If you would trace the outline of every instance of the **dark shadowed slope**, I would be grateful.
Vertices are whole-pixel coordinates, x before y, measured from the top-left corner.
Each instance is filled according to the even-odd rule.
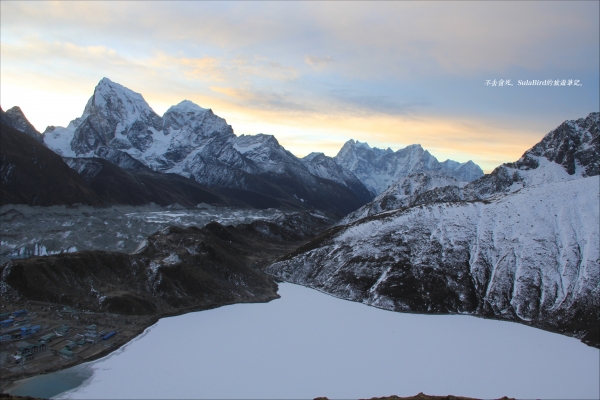
[[[65,204],[70,205],[78,203],[93,205],[99,205],[101,201],[94,191],[87,186],[81,177],[64,162],[61,157],[34,139],[10,126],[2,124],[1,129],[0,163],[1,205],[8,204],[46,205]]]
[[[24,133],[38,142],[43,144],[43,135],[38,131],[35,128],[27,119],[22,111],[19,107],[15,106],[4,112],[0,106],[0,122],[7,125],[12,127]]]
[[[106,160],[98,158],[64,158],[68,165],[79,173],[90,188],[94,190],[103,202],[110,204],[119,204],[140,205],[152,202],[159,205],[164,206],[176,203],[185,206],[195,206],[200,203],[229,205],[227,200],[192,180],[178,175],[157,173],[148,169],[144,171],[123,169]]]
[[[187,228],[169,227],[148,237],[133,254],[101,251],[85,251],[12,261],[0,267],[0,288],[3,298],[14,301],[19,300],[41,301],[100,312],[136,315],[155,315],[175,312],[190,308],[204,309],[232,303],[268,301],[277,297],[277,286],[270,277],[260,272],[260,268],[293,248],[330,224],[331,220],[321,215],[304,212],[284,216],[273,222],[261,221],[235,226],[224,226],[214,221],[202,228],[191,227]]]

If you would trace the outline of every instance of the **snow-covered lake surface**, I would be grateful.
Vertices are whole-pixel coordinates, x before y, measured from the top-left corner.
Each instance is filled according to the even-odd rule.
[[[513,323],[487,320],[466,316],[437,316],[395,313],[335,298],[304,287],[285,283],[279,285],[282,298],[266,304],[241,304],[164,319],[118,351],[102,359],[74,369],[81,376],[83,367],[93,374],[81,386],[61,394],[57,398],[95,399],[158,398],[313,398],[319,396],[351,399],[390,395],[408,396],[419,393],[494,398],[505,396],[520,398],[600,398],[600,352],[574,339]]]

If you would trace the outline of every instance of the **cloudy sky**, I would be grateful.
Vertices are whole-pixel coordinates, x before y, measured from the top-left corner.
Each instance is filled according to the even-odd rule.
[[[396,149],[418,142],[441,161],[450,158],[461,162],[471,159],[488,172],[501,163],[513,161],[564,120],[581,118],[599,109],[599,2],[411,2],[407,1],[363,2],[122,2],[35,2],[1,1],[0,105],[5,110],[17,104],[40,132],[48,125],[64,126],[81,113],[96,84],[105,76],[141,94],[160,116],[170,106],[187,98],[225,118],[237,134],[273,133],[282,144],[299,157],[316,150],[334,156],[346,140],[367,141],[371,146]],[[581,86],[518,86],[518,80],[578,80]],[[486,80],[510,80],[513,86],[486,86]]]

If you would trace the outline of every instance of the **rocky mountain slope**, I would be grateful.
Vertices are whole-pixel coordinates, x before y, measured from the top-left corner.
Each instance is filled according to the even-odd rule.
[[[98,84],[81,117],[74,120],[65,128],[57,127],[46,132],[45,141],[48,147],[65,157],[78,158],[100,157],[129,170],[133,159],[155,171],[178,174],[190,178],[203,185],[215,188],[223,188],[228,192],[243,190],[274,198],[282,205],[300,208],[319,208],[343,215],[359,207],[372,198],[364,195],[365,188],[355,181],[343,184],[311,174],[305,164],[286,150],[270,135],[236,136],[225,120],[217,116],[209,109],[201,108],[187,99],[168,109],[162,117],[158,116],[145,101],[141,95],[105,78]]]
[[[430,204],[381,213],[350,224],[333,228],[267,268],[268,272],[283,280],[308,286],[339,297],[395,311],[429,313],[460,313],[514,321],[582,338],[588,343],[598,346],[598,324],[600,320],[600,267],[598,213],[600,179],[596,176],[581,179],[527,187],[505,196],[485,201]]]
[[[96,193],[104,204],[116,204],[139,205],[153,203],[164,206],[177,203],[183,206],[194,207],[201,203],[227,205],[232,205],[236,202],[231,199],[224,198],[190,179],[178,175],[157,173],[149,169],[145,170],[126,170],[117,166],[106,160],[99,158],[63,158],[73,170],[77,171],[89,187]],[[246,203],[239,200],[238,205],[244,206]]]
[[[482,169],[471,161],[460,163],[450,160],[441,163],[427,151],[417,144],[406,147],[395,152],[389,148],[385,150],[377,148],[372,148],[366,143],[349,140],[334,158],[337,164],[350,171],[375,195],[379,195],[391,185],[412,173],[428,171],[432,171],[444,174],[466,182],[474,180],[484,175]]]
[[[428,172],[415,175],[410,175],[393,185],[366,205],[346,216],[339,224],[348,223],[384,211],[421,204],[438,202],[479,200],[516,191],[527,186],[577,179],[600,174],[600,140],[599,135],[600,113],[594,112],[584,118],[566,121],[550,132],[537,144],[525,152],[521,158],[515,162],[501,165],[485,176],[466,184]]]
[[[11,108],[5,112],[0,107],[0,122],[24,133],[38,142],[43,144],[43,137],[27,119],[22,111],[19,107],[16,106]]]
[[[283,216],[273,221],[256,221],[236,226],[224,226],[214,221],[202,228],[192,227],[187,228],[169,227],[148,237],[133,254],[101,251],[85,251],[11,261],[0,267],[0,289],[3,299],[38,301],[94,311],[130,315],[154,315],[174,312],[185,309],[204,309],[232,303],[268,301],[277,297],[277,285],[267,276],[259,272],[260,267],[321,230],[331,222],[325,217],[306,212]]]
[[[101,201],[97,194],[87,186],[83,179],[63,161],[61,157],[30,136],[7,125],[1,124],[0,134],[2,144],[0,148],[0,205],[9,204],[21,204],[46,206],[56,204],[73,204],[78,203],[92,205],[99,205]]]
[[[367,202],[373,198],[373,195],[353,173],[337,164],[333,158],[327,156],[322,153],[313,152],[301,159],[304,164],[311,174],[326,179],[334,181],[346,187],[356,194],[362,201]]]
[[[345,217],[337,223],[341,225],[372,215],[385,211],[406,207],[419,203],[422,199],[427,197],[432,190],[438,188],[444,188],[449,186],[457,190],[467,184],[443,173],[431,171],[424,171],[410,174],[390,186],[373,200]]]

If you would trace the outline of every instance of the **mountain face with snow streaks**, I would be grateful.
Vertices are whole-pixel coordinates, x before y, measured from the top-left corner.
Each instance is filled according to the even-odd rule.
[[[301,159],[304,164],[311,174],[334,181],[346,187],[355,193],[362,201],[367,202],[373,199],[373,195],[353,173],[337,164],[333,158],[327,156],[322,153],[312,153]]]
[[[338,224],[345,224],[372,215],[385,211],[429,202],[429,196],[434,189],[451,187],[458,189],[466,185],[466,182],[462,182],[446,174],[432,171],[424,171],[410,174],[393,184],[369,203],[344,217]]]
[[[484,175],[482,169],[471,161],[462,164],[451,160],[441,163],[426,150],[417,144],[408,146],[395,152],[389,148],[385,150],[370,147],[367,143],[349,140],[334,158],[336,163],[355,174],[358,179],[375,195],[379,195],[390,186],[411,173],[430,171],[444,173],[461,181],[471,181]]]
[[[504,164],[498,167],[491,173],[465,186],[463,196],[465,200],[482,199],[499,194],[509,193],[528,186],[577,179],[584,177],[600,175],[600,140],[599,135],[600,113],[592,112],[587,117],[574,120],[567,120],[558,127],[550,132],[537,144],[525,152],[517,162]]]
[[[591,113],[585,118],[581,118],[577,120],[568,120],[552,131],[545,136],[542,141],[537,144],[524,154],[523,158],[534,156],[543,157],[553,162],[561,165],[569,175],[573,175],[578,174],[584,177],[591,176],[595,176],[600,174],[600,159],[598,156],[600,152],[600,140],[599,136],[600,112]]]
[[[427,204],[378,214],[347,225],[334,227],[267,268],[267,272],[282,280],[315,288],[335,296],[395,311],[430,313],[461,313],[514,321],[582,338],[594,330],[600,319],[600,267],[598,213],[600,179],[598,176],[527,187],[511,194],[485,201]]]
[[[160,117],[153,111],[140,94],[132,91],[104,77],[96,87],[93,95],[88,102],[86,106],[80,122],[75,130],[71,148],[77,155],[90,153],[101,146],[109,146],[121,150],[127,150],[143,152],[153,144],[153,138],[152,129],[156,131],[162,130],[162,122]]]

